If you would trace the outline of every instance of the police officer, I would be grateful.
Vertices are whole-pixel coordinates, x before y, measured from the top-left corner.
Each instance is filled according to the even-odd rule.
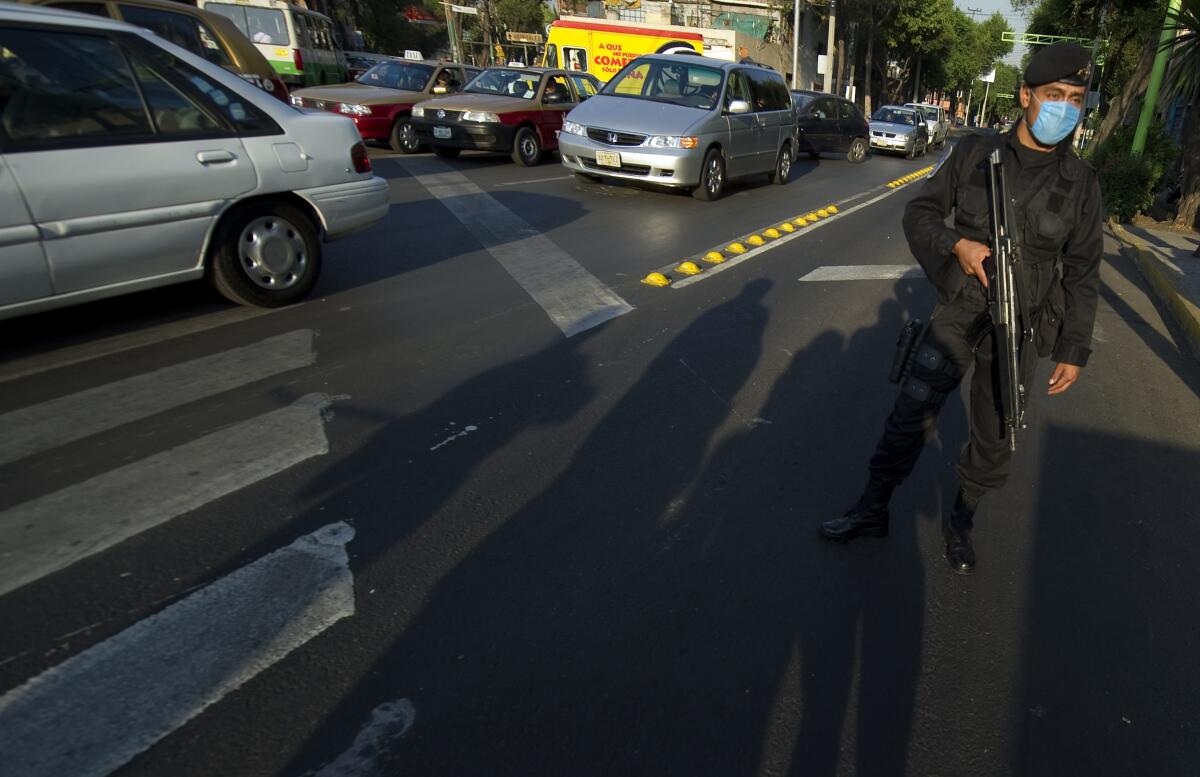
[[[1038,357],[1051,357],[1055,363],[1047,393],[1059,396],[1075,383],[1088,359],[1097,301],[1102,241],[1102,204],[1096,172],[1072,153],[1071,141],[1085,97],[1090,54],[1082,46],[1064,41],[1038,50],[1027,66],[1018,98],[1024,115],[1007,134],[976,133],[963,139],[906,207],[903,226],[910,247],[938,295],[912,370],[896,400],[869,466],[869,480],[860,500],[845,515],[823,523],[820,530],[828,539],[845,540],[860,536],[886,536],[889,518],[888,503],[895,488],[912,471],[944,401],[974,365],[969,402],[970,436],[958,463],[959,487],[953,510],[943,521],[946,557],[954,572],[971,575],[977,562],[970,535],[977,506],[987,491],[1001,487],[1007,479],[1011,455],[998,397],[999,360],[1004,356],[989,325],[984,261],[989,255],[989,204],[982,164],[993,149],[1001,148],[1018,257],[1015,267],[1023,332],[1020,366],[1022,384],[1029,387]],[[953,210],[953,227],[944,222]]]

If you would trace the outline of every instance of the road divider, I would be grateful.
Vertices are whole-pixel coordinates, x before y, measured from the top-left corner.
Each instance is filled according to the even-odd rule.
[[[890,189],[896,189],[923,178],[929,175],[936,167],[936,165],[931,165],[922,168],[902,177],[889,182],[885,185]]]

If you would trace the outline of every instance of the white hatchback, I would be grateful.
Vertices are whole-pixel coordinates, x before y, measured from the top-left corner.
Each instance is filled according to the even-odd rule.
[[[301,112],[144,29],[91,16],[0,2],[0,319],[206,276],[226,297],[243,304],[272,307],[296,302],[314,286],[320,269],[322,242],[373,224],[388,212],[388,182],[371,174],[370,161],[352,120],[334,114]]]

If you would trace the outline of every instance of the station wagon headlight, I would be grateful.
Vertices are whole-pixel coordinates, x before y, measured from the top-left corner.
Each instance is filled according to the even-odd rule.
[[[575,135],[582,136],[586,136],[586,128],[581,124],[569,121],[563,121],[562,132]]]
[[[465,111],[462,115],[461,120],[485,123],[499,123],[500,119],[498,115],[490,112],[474,111]]]
[[[414,106],[411,111],[411,116],[417,118],[424,118],[424,108],[421,106]]]
[[[675,148],[692,149],[698,147],[699,142],[699,138],[694,136],[651,136],[645,141],[644,145],[654,148]]]
[[[365,116],[371,114],[371,108],[365,105],[340,103],[337,110],[341,113],[356,116]]]

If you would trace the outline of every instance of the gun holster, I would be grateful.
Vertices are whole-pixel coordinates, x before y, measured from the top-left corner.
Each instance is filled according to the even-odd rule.
[[[922,341],[925,329],[924,323],[918,319],[910,319],[903,327],[898,338],[893,361],[889,374],[889,381],[898,384],[911,372],[918,348],[918,344]]]

